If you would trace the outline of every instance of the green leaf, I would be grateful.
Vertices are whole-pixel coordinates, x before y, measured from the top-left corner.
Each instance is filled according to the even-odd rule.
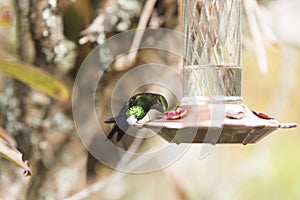
[[[28,161],[23,161],[22,157],[22,153],[19,152],[13,145],[10,141],[5,140],[5,138],[9,138],[10,137],[0,126],[0,157],[3,157],[10,161],[14,163],[25,170],[24,175],[26,176],[30,176],[31,174],[31,169],[30,169]]]
[[[14,61],[1,58],[0,59],[0,72],[6,73],[8,75],[42,92],[47,94],[52,97],[62,102],[66,102],[69,98],[69,93],[67,88],[64,83],[56,79],[52,76],[43,71],[38,69],[30,64],[18,61]]]

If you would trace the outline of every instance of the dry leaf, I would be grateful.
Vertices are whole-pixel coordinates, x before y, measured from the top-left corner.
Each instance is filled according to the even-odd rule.
[[[10,161],[14,163],[25,170],[24,173],[25,176],[30,176],[31,174],[31,169],[30,169],[28,161],[23,161],[22,157],[22,153],[19,152],[13,145],[1,138],[0,139],[0,157],[3,157]]]
[[[0,127],[0,138],[4,139],[4,140],[10,144],[15,147],[17,146],[17,144],[14,138],[9,135],[4,129]]]

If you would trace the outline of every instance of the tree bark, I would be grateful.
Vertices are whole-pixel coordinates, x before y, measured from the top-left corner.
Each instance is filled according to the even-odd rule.
[[[33,175],[28,178],[23,177],[21,170],[15,167],[11,168],[12,164],[1,160],[1,171],[6,172],[5,174],[0,176],[1,179],[6,179],[6,181],[1,181],[0,199],[61,199],[80,189],[86,185],[86,170],[87,154],[76,133],[71,114],[71,108],[70,103],[62,104],[40,92],[11,79],[6,79],[1,93],[2,101],[0,108],[2,114],[0,122],[3,124],[4,128],[16,138],[18,144],[18,148],[23,154],[25,159],[29,160]],[[74,64],[76,56],[75,49],[75,45],[64,36],[64,31],[61,7],[46,0],[39,1],[33,0],[15,0],[16,28],[18,46],[16,51],[20,60],[27,62],[32,63],[43,70],[65,81],[66,84],[72,83],[72,78],[69,72]],[[12,188],[17,188],[17,194]],[[12,106],[10,102],[15,102]]]

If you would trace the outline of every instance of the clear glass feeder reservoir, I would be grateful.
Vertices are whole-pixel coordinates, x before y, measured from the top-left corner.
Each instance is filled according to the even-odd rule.
[[[158,119],[143,124],[144,127],[160,130],[159,135],[169,142],[176,143],[239,143],[243,144],[254,143],[278,128],[291,128],[296,126],[296,124],[283,124],[278,122],[266,114],[262,113],[258,113],[250,110],[243,104],[243,100],[241,96],[241,76],[242,72],[241,59],[241,0],[184,0],[183,5],[184,58],[183,65],[183,92],[184,96],[180,105],[173,111],[168,112]]]
[[[186,0],[183,4],[183,15],[184,49],[184,64],[183,68],[184,78],[183,84],[184,92],[184,96],[182,104],[221,103],[242,103],[241,92],[241,25],[241,0]]]

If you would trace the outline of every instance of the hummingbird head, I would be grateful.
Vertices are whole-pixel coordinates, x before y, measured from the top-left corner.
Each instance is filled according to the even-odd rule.
[[[161,112],[166,112],[168,108],[168,104],[166,99],[161,95],[158,94],[156,102],[156,104],[155,104],[150,108],[155,109]]]

